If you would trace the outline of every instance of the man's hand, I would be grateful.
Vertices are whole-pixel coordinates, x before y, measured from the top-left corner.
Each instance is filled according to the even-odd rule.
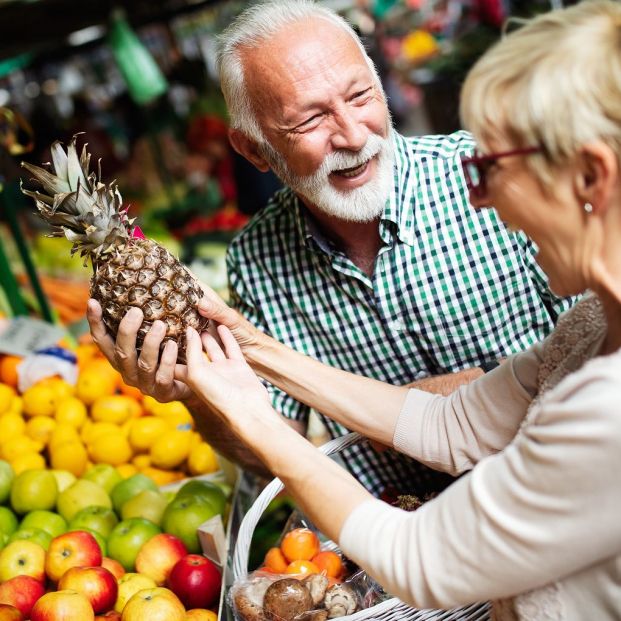
[[[102,319],[101,307],[96,300],[90,299],[87,308],[87,316],[92,337],[112,366],[120,372],[126,384],[137,387],[145,394],[153,397],[161,402],[186,399],[193,395],[189,387],[175,378],[175,372],[182,376],[184,370],[176,368],[185,366],[176,364],[177,354],[177,344],[171,341],[167,342],[160,357],[160,346],[165,334],[164,322],[156,321],[145,337],[140,355],[136,349],[136,337],[144,316],[139,308],[131,308],[119,324],[116,341],[108,334]]]

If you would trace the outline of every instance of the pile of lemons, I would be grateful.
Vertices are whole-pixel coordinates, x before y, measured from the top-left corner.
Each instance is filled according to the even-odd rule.
[[[120,374],[100,355],[93,344],[77,346],[79,374],[75,387],[58,377],[43,379],[20,394],[17,390],[17,376],[15,372],[19,359],[5,357],[0,362],[0,458],[10,463],[17,474],[25,470],[49,467],[58,470],[66,470],[79,477],[94,464],[106,463],[115,466],[124,478],[140,472],[150,477],[159,485],[164,485],[185,477],[211,473],[219,469],[217,457],[210,445],[195,431],[193,418],[182,402],[160,403],[123,383]]]

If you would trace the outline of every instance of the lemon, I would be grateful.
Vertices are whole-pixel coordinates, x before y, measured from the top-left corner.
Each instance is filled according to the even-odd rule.
[[[10,410],[13,400],[16,395],[15,390],[11,387],[5,384],[0,384],[0,415]]]
[[[173,469],[180,465],[189,455],[192,441],[192,434],[188,431],[173,430],[163,435],[154,442],[150,449],[151,463],[156,467],[167,469]]]
[[[218,470],[219,466],[216,454],[210,445],[204,442],[192,448],[188,457],[188,471],[194,476],[211,473]]]
[[[99,437],[103,435],[113,435],[115,434],[119,437],[123,436],[121,428],[117,425],[107,422],[95,422],[90,425],[87,430],[82,435],[84,442],[89,446]]]
[[[165,421],[160,418],[153,416],[144,416],[130,422],[129,434],[128,438],[131,445],[134,450],[139,452],[148,450],[157,439],[170,430]]]
[[[44,469],[46,466],[45,458],[41,454],[34,452],[28,452],[17,456],[10,462],[16,475],[27,470],[38,469]]]
[[[35,416],[27,421],[25,429],[27,435],[32,439],[40,442],[46,445],[49,441],[52,433],[57,424],[55,420],[48,416]]]
[[[129,462],[132,456],[132,450],[129,443],[125,437],[121,436],[117,433],[108,433],[97,436],[89,446],[89,457],[96,463],[107,463],[116,466]]]
[[[56,377],[47,378],[39,382],[39,384],[50,387],[55,393],[59,401],[65,398],[73,396],[75,391],[75,387],[60,377],[54,376]]]
[[[28,416],[51,416],[54,414],[58,400],[56,393],[53,388],[42,383],[39,383],[32,386],[25,391],[22,396],[23,402],[23,411]]]
[[[25,430],[26,424],[21,415],[13,413],[8,413],[0,416],[0,425],[1,433],[0,444],[4,444],[8,440],[17,435],[23,434]]]
[[[7,461],[11,462],[21,454],[33,452],[37,453],[41,451],[44,447],[43,443],[34,440],[24,434],[12,436],[10,441],[2,444],[2,458]]]
[[[139,454],[133,458],[131,463],[135,465],[138,470],[141,470],[150,466],[151,462],[150,456],[147,454]]]
[[[146,395],[143,398],[142,404],[144,409],[148,414],[155,415],[155,412],[161,404],[154,398],[150,396]]]
[[[74,426],[67,423],[63,423],[57,422],[56,426],[52,432],[48,443],[48,447],[51,452],[58,445],[70,441],[79,442],[80,438],[76,429]]]
[[[87,405],[91,405],[99,398],[104,396],[113,395],[117,386],[117,379],[111,375],[103,375],[95,369],[87,369],[81,372],[78,378],[75,395],[77,397]]]
[[[87,419],[87,409],[85,404],[77,398],[72,396],[64,398],[58,403],[55,416],[57,422],[70,424],[77,429],[81,429]]]
[[[118,466],[116,468],[119,473],[125,479],[129,478],[138,472],[136,466],[130,463],[126,463]]]
[[[64,470],[69,472],[75,476],[79,477],[86,472],[88,464],[88,456],[84,445],[78,440],[69,440],[55,444],[50,450],[50,463],[52,468],[56,470]]]
[[[111,395],[98,398],[91,406],[91,418],[97,422],[105,422],[117,424],[122,424],[131,417],[134,411],[134,407],[135,401],[129,397],[122,395]]]
[[[8,412],[22,415],[23,409],[23,400],[21,396],[16,395],[13,399],[9,408]]]
[[[156,402],[157,405],[153,406],[153,413],[158,416],[167,417],[185,417],[192,421],[190,413],[184,404],[180,401],[172,401],[167,403],[162,403]]]

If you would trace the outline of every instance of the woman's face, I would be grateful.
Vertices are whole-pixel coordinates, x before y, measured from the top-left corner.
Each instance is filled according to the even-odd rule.
[[[575,195],[571,166],[555,168],[552,172],[552,184],[547,192],[528,166],[527,158],[542,157],[536,154],[510,156],[496,160],[488,169],[485,196],[476,196],[471,192],[470,201],[477,208],[495,208],[503,221],[510,229],[522,231],[537,244],[539,250],[537,261],[548,276],[551,289],[560,296],[580,294],[587,288],[584,271],[585,251],[583,229],[584,212]],[[514,150],[516,146],[504,139],[489,141],[489,147],[481,154],[486,155]]]

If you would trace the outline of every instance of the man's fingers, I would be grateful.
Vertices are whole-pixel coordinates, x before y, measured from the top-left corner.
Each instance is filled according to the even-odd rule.
[[[170,392],[174,379],[177,355],[177,344],[173,341],[167,341],[163,349],[157,370],[155,374],[155,385],[161,390]]]
[[[93,340],[113,366],[118,367],[115,363],[115,346],[114,341],[108,333],[102,319],[102,311],[98,302],[93,299],[89,299],[87,306],[87,318]]]
[[[237,342],[230,330],[225,325],[220,325],[217,330],[225,349],[226,355],[229,359],[240,360],[246,361]]]
[[[115,356],[117,363],[121,370],[129,375],[135,375],[135,370],[137,354],[136,349],[136,339],[138,330],[142,323],[143,314],[140,309],[133,307],[124,316],[119,325],[117,332],[115,350]]]
[[[138,363],[139,371],[145,376],[150,375],[157,370],[161,346],[163,340],[166,334],[166,325],[160,320],[154,322],[144,338]]]

